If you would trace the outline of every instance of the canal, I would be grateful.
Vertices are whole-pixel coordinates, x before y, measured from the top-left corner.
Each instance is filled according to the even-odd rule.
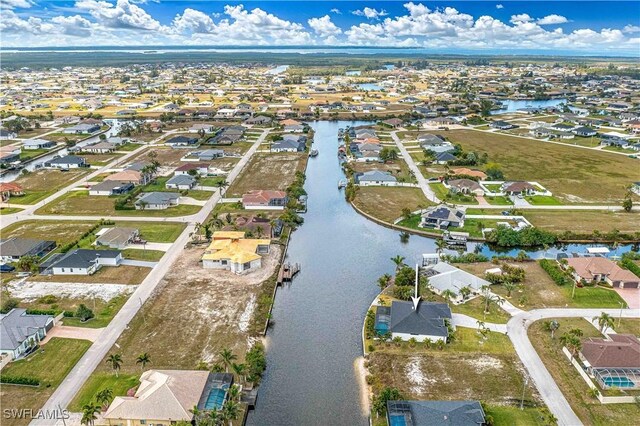
[[[273,324],[267,335],[267,369],[260,389],[256,410],[250,414],[249,425],[364,425],[369,423],[363,411],[354,362],[361,354],[361,328],[366,311],[379,290],[376,283],[378,277],[385,273],[392,273],[395,267],[390,258],[399,254],[406,257],[408,263],[416,263],[423,252],[435,250],[431,239],[412,236],[407,244],[401,244],[398,232],[379,226],[356,213],[344,199],[344,192],[337,189],[337,182],[344,177],[337,161],[337,133],[339,128],[359,123],[347,122],[317,122],[312,125],[316,133],[314,146],[320,153],[318,157],[309,159],[305,188],[308,193],[308,212],[304,215],[305,223],[293,234],[288,253],[288,261],[301,263],[302,271],[292,284],[278,290],[273,311]]]

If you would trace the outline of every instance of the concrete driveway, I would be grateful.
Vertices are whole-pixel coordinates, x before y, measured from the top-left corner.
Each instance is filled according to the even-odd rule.
[[[158,262],[145,261],[128,259],[124,259],[121,263],[122,265],[135,266],[153,268],[157,266]]]
[[[623,298],[628,305],[629,308],[634,309],[640,309],[640,289],[628,288],[623,289],[619,288],[613,289]]]
[[[62,338],[86,340],[93,342],[95,342],[104,329],[102,328],[72,327],[72,326],[56,325],[50,330],[41,342],[42,345],[46,344],[50,339],[55,337]]]

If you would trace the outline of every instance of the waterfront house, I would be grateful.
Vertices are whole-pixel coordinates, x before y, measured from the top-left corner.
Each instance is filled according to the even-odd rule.
[[[295,139],[285,139],[276,141],[271,144],[271,152],[304,152],[306,148],[306,144],[304,138],[297,138]]]
[[[98,132],[100,129],[100,125],[91,123],[80,123],[73,126],[68,127],[63,129],[63,133],[68,134],[92,134]]]
[[[269,253],[270,239],[259,239],[245,238],[245,232],[241,231],[218,231],[213,233],[213,240],[202,256],[203,267],[207,269],[224,269],[238,274],[247,272],[262,267],[262,256]]]
[[[377,170],[372,170],[361,173],[355,173],[354,180],[357,185],[364,186],[396,186],[398,182],[396,178],[389,172]]]
[[[420,271],[424,276],[428,277],[430,286],[436,293],[442,294],[447,290],[456,295],[450,299],[454,304],[463,303],[471,297],[479,295],[483,286],[490,286],[489,282],[485,280],[445,262],[438,262]],[[460,292],[462,288],[468,288],[471,292],[466,300]]]
[[[35,150],[50,149],[56,146],[55,142],[43,139],[30,139],[23,142],[22,147],[25,150]]]
[[[288,201],[287,193],[283,191],[267,190],[253,190],[243,195],[242,200],[243,208],[257,210],[284,210]]]
[[[69,155],[61,157],[55,158],[49,160],[44,163],[44,166],[49,168],[66,169],[76,168],[87,167],[89,166],[84,158],[72,155]]]
[[[14,262],[25,256],[33,256],[42,257],[57,247],[55,241],[11,237],[9,238],[0,240],[0,261],[4,263],[7,262]]]
[[[390,306],[376,306],[376,323],[375,328],[378,334],[391,333],[392,338],[400,337],[404,342],[413,339],[422,342],[429,339],[433,342],[441,340],[446,343],[449,335],[447,323],[452,319],[450,307],[445,303],[428,302],[420,301],[415,309],[413,301],[400,301],[394,300]]]
[[[512,129],[517,127],[517,126],[508,122],[500,120],[490,122],[489,126],[494,129],[503,130],[507,130]]]
[[[465,218],[465,210],[461,208],[457,208],[444,205],[430,206],[421,213],[421,221],[419,226],[423,228],[431,228],[443,230],[452,227],[463,227]]]
[[[151,192],[147,193],[143,193],[134,203],[137,210],[163,210],[179,204],[179,194],[170,192]]]
[[[12,359],[18,359],[29,354],[46,335],[49,330],[54,326],[54,318],[50,315],[37,315],[27,314],[27,309],[15,308],[6,313],[0,315],[0,354],[7,355]]]
[[[577,280],[583,280],[587,282],[604,282],[615,288],[640,288],[640,278],[629,270],[622,268],[610,259],[602,257],[571,257],[566,259],[568,267],[574,268],[573,277]]]
[[[482,426],[487,424],[484,411],[479,401],[452,401],[448,400],[444,401],[432,400],[389,400],[387,403],[387,422],[389,425],[416,426],[434,426],[438,425],[459,426]]]
[[[91,186],[89,191],[89,195],[96,196],[104,196],[121,195],[133,190],[134,186],[132,183],[112,180],[106,180]]]
[[[101,154],[110,153],[114,151],[118,148],[118,145],[110,142],[104,141],[100,141],[90,144],[86,145],[80,148],[81,151],[86,152],[97,154]]]
[[[15,139],[17,138],[17,134],[6,129],[2,128],[0,128],[0,140],[8,140]]]

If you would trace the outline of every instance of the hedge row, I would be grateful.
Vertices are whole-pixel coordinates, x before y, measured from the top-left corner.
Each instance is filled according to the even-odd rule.
[[[2,375],[0,378],[0,383],[15,384],[22,385],[39,386],[40,382],[38,379],[30,377],[20,376],[6,376]]]
[[[639,276],[640,278],[640,266],[639,266],[632,261],[631,258],[626,258],[622,257],[624,258],[620,261],[620,265],[626,269],[627,269],[637,276]]]
[[[539,263],[543,270],[545,270],[547,273],[556,284],[561,286],[566,285],[571,283],[571,279],[567,275],[555,262],[547,259],[542,259]]]

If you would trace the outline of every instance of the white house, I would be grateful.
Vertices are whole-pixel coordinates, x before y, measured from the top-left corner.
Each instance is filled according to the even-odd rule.
[[[54,326],[54,318],[50,315],[35,315],[27,314],[26,309],[19,308],[15,308],[5,314],[0,314],[0,354],[5,354],[13,359],[17,359],[24,355],[29,353],[46,335],[49,330]]]
[[[119,266],[123,259],[121,252],[116,250],[99,250],[77,249],[68,252],[60,257],[51,259],[47,264],[47,269],[49,269],[53,275],[90,275],[96,272],[103,266]]]

